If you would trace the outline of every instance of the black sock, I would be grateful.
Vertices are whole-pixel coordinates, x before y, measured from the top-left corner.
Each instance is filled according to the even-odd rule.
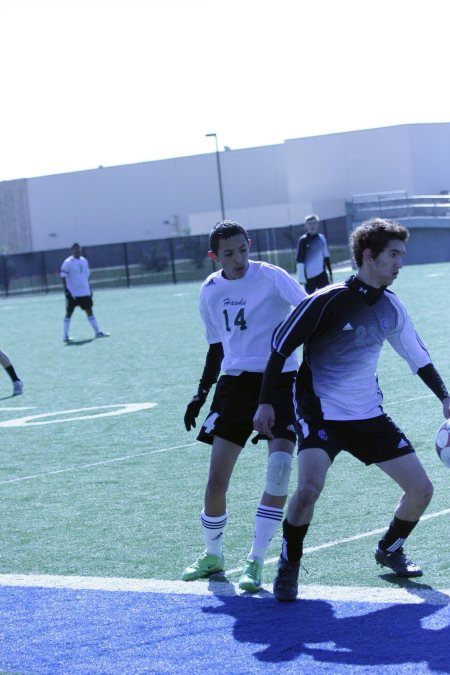
[[[5,369],[8,374],[13,382],[19,380],[19,378],[16,373],[15,370],[12,365],[9,366],[5,368]]]
[[[383,537],[379,542],[379,546],[383,551],[393,552],[402,547],[404,542],[419,521],[414,522],[401,520],[394,516],[387,531]]]
[[[303,541],[308,530],[309,524],[298,526],[291,525],[285,517],[283,524],[282,555],[286,560],[292,562],[297,562],[301,559],[303,551]]]

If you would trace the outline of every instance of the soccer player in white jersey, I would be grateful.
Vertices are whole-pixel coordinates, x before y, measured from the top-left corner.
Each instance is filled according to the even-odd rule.
[[[302,302],[274,332],[272,350],[261,388],[260,403],[254,421],[256,431],[269,437],[276,420],[275,399],[276,383],[286,360],[303,343],[303,359],[296,380],[296,410],[299,429],[298,485],[290,500],[283,526],[283,540],[273,592],[279,601],[294,601],[298,592],[298,576],[304,538],[312,518],[315,504],[324,486],[327,472],[338,453],[344,449],[366,465],[375,464],[400,486],[403,492],[390,525],[378,544],[375,554],[376,563],[391,568],[399,577],[414,577],[423,575],[421,568],[406,557],[402,547],[431,500],[433,487],[409,440],[383,410],[381,392],[376,373],[380,351],[385,340],[405,359],[413,373],[418,375],[441,401],[444,418],[450,418],[450,400],[448,390],[434,366],[426,348],[418,336],[405,307],[388,288],[397,277],[403,264],[409,231],[400,224],[377,218],[365,222],[354,230],[350,240],[358,273],[346,281],[317,291]]]
[[[4,368],[6,372],[9,376],[13,384],[13,396],[21,395],[23,392],[23,383],[20,379],[15,370],[7,354],[0,350],[0,365]]]
[[[198,439],[212,446],[209,473],[201,516],[205,550],[195,562],[184,570],[181,578],[186,581],[207,577],[224,569],[223,536],[227,519],[226,493],[234,467],[240,453],[253,431],[253,416],[256,411],[262,375],[269,356],[272,332],[293,307],[306,297],[305,290],[284,270],[271,264],[249,260],[250,241],[247,232],[238,222],[224,220],[218,223],[210,234],[210,257],[221,265],[222,269],[211,274],[201,286],[199,306],[209,347],[198,391],[187,407],[184,420],[187,431],[196,426],[195,421],[212,385],[217,382],[210,410],[199,432]],[[265,554],[275,531],[282,518],[283,508],[286,501],[296,436],[293,403],[293,382],[299,364],[294,353],[286,362],[275,395],[278,418],[269,446],[265,488],[257,511],[253,542],[239,586],[243,590],[256,593],[261,587],[261,576]]]
[[[61,267],[60,274],[66,298],[66,313],[63,324],[63,341],[68,344],[74,341],[69,335],[69,330],[71,317],[76,306],[78,306],[85,311],[89,322],[97,338],[110,336],[109,334],[100,330],[96,319],[93,313],[93,299],[89,281],[90,272],[88,262],[81,254],[81,248],[78,243],[74,243],[71,248],[71,255],[64,260]]]

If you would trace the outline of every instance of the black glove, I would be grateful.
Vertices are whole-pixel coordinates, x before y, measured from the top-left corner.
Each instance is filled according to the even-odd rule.
[[[270,440],[269,437],[259,433],[258,433],[251,439],[251,443],[256,445],[260,440]]]
[[[189,430],[196,427],[196,421],[195,421],[199,414],[201,408],[204,404],[206,400],[209,391],[199,388],[197,394],[193,396],[193,397],[187,406],[186,411],[184,417],[184,423],[187,431],[191,431]]]
[[[72,298],[72,296],[69,290],[66,288],[64,292],[65,292],[65,297],[68,299],[66,300],[71,300]]]

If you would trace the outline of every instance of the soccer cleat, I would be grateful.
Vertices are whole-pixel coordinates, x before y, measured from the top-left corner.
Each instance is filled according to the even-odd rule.
[[[261,582],[263,565],[258,561],[248,560],[245,568],[239,582],[239,588],[242,590],[254,593],[262,589]]]
[[[300,561],[294,562],[289,561],[280,556],[278,564],[278,571],[273,586],[273,592],[277,600],[284,602],[295,601],[298,594],[298,578],[300,566]]]
[[[183,572],[181,578],[184,581],[189,581],[208,577],[213,574],[223,571],[224,567],[224,556],[209,555],[203,552],[194,563],[186,568]]]
[[[19,380],[17,380],[13,382],[13,396],[21,395],[23,392],[23,382]]]
[[[69,344],[74,342],[74,339],[71,337],[67,336],[63,338],[64,343]]]
[[[391,568],[399,577],[418,577],[423,575],[423,571],[420,567],[406,557],[402,547],[395,551],[390,553],[378,547],[375,552],[375,560],[379,565]]]
[[[99,330],[96,334],[96,338],[109,337],[110,334],[106,332],[100,331]]]

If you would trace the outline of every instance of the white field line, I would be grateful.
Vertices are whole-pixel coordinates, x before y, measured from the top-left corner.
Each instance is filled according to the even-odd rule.
[[[242,594],[237,585],[226,581],[200,581],[187,583],[178,581],[72,576],[32,575],[2,574],[0,578],[0,586],[39,587],[87,590],[134,592],[142,592],[203,595],[231,596]],[[306,599],[317,599],[382,603],[416,603],[425,602],[429,604],[442,605],[450,604],[450,589],[439,591],[431,589],[387,589],[364,587],[348,587],[311,585],[302,587],[301,598]],[[190,447],[199,444],[196,442],[188,444],[144,452],[71,468],[53,471],[0,482],[2,484],[88,468],[94,466],[121,461],[136,457]],[[317,551],[379,534],[385,531],[385,527],[312,547],[305,548],[305,553],[312,553]],[[449,514],[450,508],[422,516],[421,520],[427,520]],[[271,592],[271,585],[263,585],[263,591],[253,597],[263,597]],[[242,567],[226,571],[228,576],[242,571]],[[276,563],[278,558],[267,559],[266,564]]]
[[[148,455],[176,450],[198,445],[201,442],[197,441],[197,442],[155,450],[118,457],[87,464],[55,470],[14,478],[4,480],[0,480],[0,484],[8,484],[59,474],[68,472],[77,471],[97,466],[110,464]]]
[[[342,539],[329,542],[315,546],[307,547],[304,549],[304,553],[313,553],[328,548],[355,541],[386,532],[386,527],[383,527]],[[422,516],[421,521],[427,520],[450,514],[450,508],[441,511],[428,514]],[[239,567],[227,571],[227,575],[235,574],[242,571],[244,567]],[[278,562],[278,557],[266,559],[265,564],[272,564]]]
[[[224,581],[209,580],[188,582],[168,580],[93,577],[75,576],[34,575],[4,574],[0,576],[0,587],[25,587],[78,590],[119,592],[176,594],[211,596],[228,596],[249,595],[242,592],[237,585]],[[438,590],[417,586],[409,588],[397,588],[351,587],[310,585],[301,587],[301,599],[341,601],[354,602],[400,604],[413,604],[424,603],[445,606],[450,605],[450,589]],[[256,599],[271,595],[271,585],[263,585],[263,590],[252,597]]]
[[[0,485],[15,483],[28,480],[75,471],[79,471],[88,468],[105,465],[144,456],[195,446],[201,443],[197,441],[192,443],[139,453],[103,460],[97,462],[55,470],[14,478],[4,480],[0,480]],[[434,395],[430,394],[391,402],[387,405],[392,405],[430,398]],[[0,408],[0,411],[9,410],[24,410],[28,408]]]
[[[403,404],[407,402],[409,402],[426,399],[433,398],[435,398],[434,394],[430,393],[431,394],[426,394],[414,397],[407,399],[402,399],[395,401],[388,401],[386,404],[387,406]],[[385,405],[385,401],[383,399],[383,406]]]

